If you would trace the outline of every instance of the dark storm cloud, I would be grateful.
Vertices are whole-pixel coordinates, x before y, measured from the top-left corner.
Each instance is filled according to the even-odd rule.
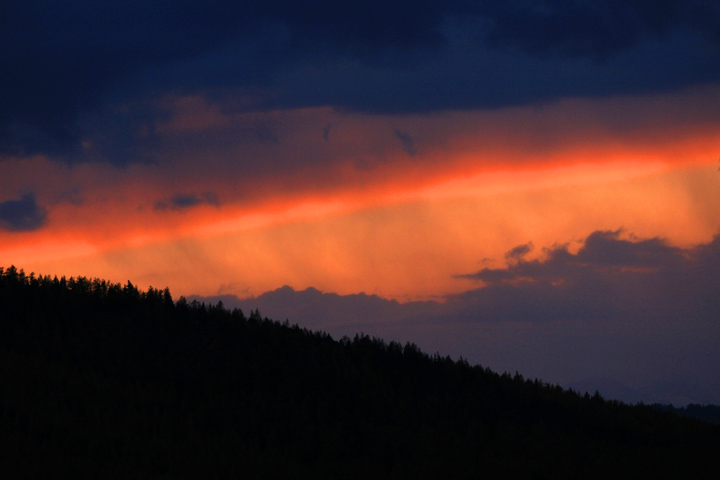
[[[45,209],[37,203],[35,196],[32,194],[25,194],[18,200],[8,200],[0,203],[0,229],[17,232],[22,231],[31,231],[39,229],[45,224],[47,215]]]
[[[485,282],[484,288],[469,291],[449,299],[458,308],[466,311],[461,316],[468,320],[511,321],[547,321],[557,319],[575,320],[632,318],[636,316],[647,316],[702,319],[707,320],[720,318],[720,298],[714,294],[720,286],[720,235],[710,242],[693,248],[683,249],[669,245],[661,239],[621,239],[621,232],[596,231],[589,236],[577,253],[570,253],[565,245],[546,250],[544,258],[529,261],[521,260],[501,269],[485,269],[462,277]]]
[[[638,0],[614,0],[602,2],[567,0],[544,1],[520,0],[521,1],[497,2],[486,8],[493,23],[487,35],[488,40],[493,43],[517,46],[530,53],[576,56],[589,55],[600,59],[635,45],[643,35],[666,35],[679,26],[689,28],[717,41],[719,35],[717,28],[719,18],[717,4],[711,1],[684,2],[675,0],[654,1]]]
[[[657,238],[641,240],[632,238],[628,239],[621,238],[622,230],[615,231],[596,231],[586,238],[582,247],[574,254],[569,252],[567,245],[557,246],[551,249],[546,249],[544,258],[525,262],[522,257],[530,251],[529,245],[518,246],[508,252],[505,257],[516,261],[506,268],[498,269],[484,269],[476,273],[460,277],[479,280],[492,285],[523,280],[530,282],[549,281],[568,281],[578,277],[586,277],[593,274],[632,272],[637,273],[655,273],[678,269],[689,262],[692,257],[691,252],[669,245],[663,239]]]
[[[567,96],[652,92],[717,81],[720,74],[720,5],[711,1],[531,1],[527,0],[476,2],[458,1],[270,1],[262,2],[211,0],[182,2],[130,0],[122,3],[37,1],[4,3],[0,10],[0,69],[0,154],[25,155],[44,153],[81,161],[92,157],[80,148],[84,141],[98,147],[96,156],[118,164],[142,160],[154,118],[162,113],[148,106],[163,95],[200,93],[217,102],[239,93],[252,92],[253,101],[236,108],[285,108],[326,105],[368,112],[400,113],[455,108],[481,108],[523,104]],[[137,114],[119,113],[114,105],[142,105]],[[113,116],[121,116],[121,138],[116,139]]]
[[[642,240],[629,240],[620,238],[622,231],[597,231],[591,234],[585,241],[584,245],[576,255],[574,261],[592,265],[596,267],[610,266],[619,267],[643,267],[661,269],[678,268],[684,259],[684,252],[679,248],[671,246],[661,239],[657,238]]]
[[[165,200],[157,201],[154,205],[154,210],[164,210],[168,209],[175,210],[183,210],[205,204],[216,206],[220,205],[217,195],[212,192],[204,192],[198,195],[196,194],[179,194]]]

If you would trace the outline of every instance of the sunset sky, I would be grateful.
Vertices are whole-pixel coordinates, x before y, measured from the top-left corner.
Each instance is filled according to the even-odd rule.
[[[615,382],[676,403],[720,401],[720,4],[709,0],[669,1],[343,1],[47,1],[5,2],[0,11],[0,264],[39,274],[98,277],[139,286],[169,287],[174,296],[222,302],[339,336],[360,331],[392,340],[416,342],[422,349],[564,385],[583,380]]]

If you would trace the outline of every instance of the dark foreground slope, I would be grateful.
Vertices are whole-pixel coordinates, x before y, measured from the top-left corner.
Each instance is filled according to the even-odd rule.
[[[330,336],[262,319],[256,311],[247,318],[240,311],[173,301],[168,290],[141,292],[130,284],[122,286],[98,280],[36,278],[10,267],[0,274],[0,475],[5,478],[350,478],[715,478],[720,440],[719,427],[641,406],[631,406],[581,396],[552,386],[425,354],[412,345],[389,344],[363,336],[335,341]]]

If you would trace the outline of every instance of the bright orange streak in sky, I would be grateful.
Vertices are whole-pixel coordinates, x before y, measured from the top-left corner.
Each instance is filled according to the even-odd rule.
[[[38,159],[0,163],[0,188],[5,192],[38,191],[38,202],[48,207],[48,226],[36,232],[0,232],[0,259],[40,273],[101,276],[120,282],[130,278],[142,285],[170,286],[176,294],[257,294],[287,284],[299,289],[309,286],[340,293],[374,293],[403,300],[459,292],[472,286],[451,276],[481,269],[484,258],[501,262],[504,251],[531,240],[538,247],[581,239],[594,230],[624,228],[640,236],[664,236],[683,245],[707,240],[720,226],[719,184],[716,161],[720,147],[720,121],[711,113],[720,101],[709,92],[693,91],[674,97],[563,102],[540,109],[511,109],[495,112],[465,112],[401,118],[338,114],[326,109],[268,113],[283,141],[246,147],[260,161],[286,157],[285,170],[257,172],[247,178],[232,155],[248,155],[238,146],[211,148],[200,161],[178,149],[157,165],[135,165],[119,170],[100,164],[84,164],[70,168]],[[226,115],[198,98],[167,102],[177,110],[175,117],[158,131],[165,136],[184,135],[199,130],[228,129],[249,119]],[[156,203],[182,193],[216,192],[221,205],[202,204],[193,208],[156,210]],[[394,130],[415,138],[416,154],[403,147]],[[320,163],[292,161],[295,155],[325,159]],[[27,164],[45,175],[28,176]],[[330,125],[327,143],[322,141],[322,129]],[[707,98],[691,115],[697,97]]]
[[[595,229],[616,229],[622,226],[640,236],[663,235],[676,242],[685,244],[707,239],[717,230],[720,213],[720,200],[696,202],[709,197],[720,187],[714,167],[664,172],[629,179],[561,185],[472,196],[425,199],[327,215],[296,217],[291,221],[258,223],[248,229],[201,235],[183,235],[129,247],[93,251],[75,258],[32,261],[33,248],[28,249],[27,266],[36,271],[109,276],[119,282],[131,278],[142,285],[171,286],[176,293],[214,293],[258,294],[285,284],[298,288],[312,287],[345,294],[363,291],[405,300],[459,292],[472,286],[451,276],[478,270],[487,264],[482,260],[493,259],[495,267],[502,263],[502,255],[513,246],[531,241],[538,247],[581,239]]]

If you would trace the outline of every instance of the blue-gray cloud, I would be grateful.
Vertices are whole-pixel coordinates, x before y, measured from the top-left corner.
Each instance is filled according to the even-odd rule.
[[[409,156],[415,156],[417,153],[417,147],[416,149],[415,141],[411,135],[405,132],[395,129],[394,132],[395,136],[400,140],[405,151]]]
[[[429,312],[437,312],[439,304],[435,302],[414,302],[402,304],[394,300],[385,299],[376,295],[369,295],[364,293],[345,295],[323,292],[311,287],[301,291],[297,291],[287,285],[265,293],[253,298],[241,299],[233,295],[223,295],[204,297],[194,296],[189,299],[215,303],[220,300],[228,308],[241,308],[245,313],[258,308],[263,315],[279,320],[287,319],[301,324],[307,328],[330,331],[335,335],[346,335],[351,336],[360,331],[370,332],[379,325],[387,324],[406,318]]]
[[[46,209],[38,204],[34,194],[25,194],[18,200],[8,200],[0,203],[0,229],[17,232],[22,231],[29,231],[36,230],[45,225],[47,216]]]
[[[533,250],[533,245],[531,241],[529,243],[517,246],[510,250],[505,255],[506,260],[511,261],[518,261],[528,254]]]
[[[175,210],[182,210],[199,206],[204,204],[216,206],[220,205],[219,199],[215,193],[211,192],[204,192],[199,194],[178,194],[170,198],[164,200],[160,200],[155,203],[153,208],[156,210],[164,210],[168,209]]]
[[[484,282],[483,287],[449,298],[449,303],[458,305],[458,317],[470,321],[550,321],[558,319],[575,320],[597,319],[602,320],[654,316],[660,319],[669,316],[707,321],[720,320],[720,298],[714,294],[720,286],[720,235],[709,243],[686,249],[673,246],[660,238],[646,239],[621,238],[622,231],[597,231],[589,236],[577,253],[571,253],[565,245],[546,250],[544,258],[527,261],[520,259],[505,268],[486,269],[459,277]]]
[[[216,101],[240,96],[254,99],[235,108],[256,109],[326,106],[365,112],[400,113],[469,108],[491,108],[532,103],[570,96],[589,96],[666,91],[720,80],[720,5],[709,0],[667,1],[512,0],[479,2],[430,0],[385,2],[364,0],[299,2],[276,0],[263,2],[214,0],[180,2],[130,0],[118,5],[82,0],[67,2],[40,0],[33,2],[7,2],[0,9],[0,68],[5,73],[0,80],[0,155],[50,154],[68,161],[103,159],[121,165],[134,161],[147,161],[146,152],[153,142],[152,129],[159,112],[152,102],[166,94],[202,94]],[[79,147],[89,136],[97,150],[90,156]]]

